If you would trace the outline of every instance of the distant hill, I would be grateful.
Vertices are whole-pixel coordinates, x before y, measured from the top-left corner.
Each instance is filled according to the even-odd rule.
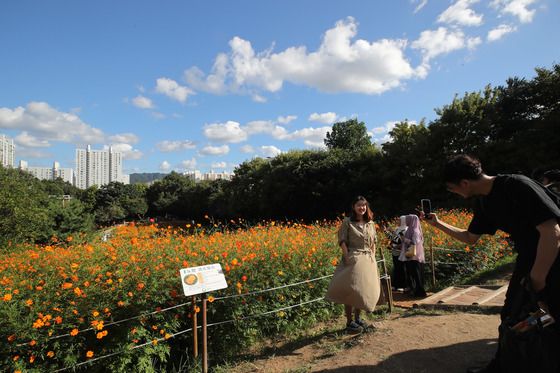
[[[130,174],[130,184],[144,183],[149,183],[154,181],[163,179],[163,178],[168,175],[164,173],[134,173]]]

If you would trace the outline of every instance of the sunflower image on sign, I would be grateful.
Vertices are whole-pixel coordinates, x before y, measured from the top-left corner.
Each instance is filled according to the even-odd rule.
[[[194,274],[189,274],[184,278],[184,282],[185,284],[190,286],[195,285],[198,281],[198,277]]]

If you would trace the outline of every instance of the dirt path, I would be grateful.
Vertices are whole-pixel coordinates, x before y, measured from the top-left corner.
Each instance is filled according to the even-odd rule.
[[[419,314],[415,311],[398,315],[392,315],[388,319],[374,323],[375,329],[353,337],[342,332],[323,332],[294,346],[282,346],[274,356],[244,363],[229,371],[238,373],[245,372],[380,372],[394,373],[407,372],[418,372],[441,373],[464,372],[468,366],[481,364],[490,359],[495,352],[497,331],[499,320],[498,315],[493,315],[462,313],[423,312]],[[339,330],[343,327],[344,321],[340,320]],[[331,324],[331,328],[336,328],[337,324]]]
[[[256,372],[313,372],[346,373],[354,372],[399,373],[411,372],[420,373],[444,373],[465,372],[468,367],[482,365],[491,359],[496,349],[499,314],[492,314],[417,310],[398,308],[397,312],[380,321],[372,322],[374,328],[359,335],[351,336],[343,332],[344,321],[342,317],[338,320],[321,326],[308,337],[283,345],[279,343],[251,361],[247,361],[234,367],[228,367],[227,371],[235,373]],[[476,279],[478,284],[506,284],[510,276],[511,264],[502,269],[483,278]],[[401,299],[396,299],[401,307],[411,306],[412,302]]]

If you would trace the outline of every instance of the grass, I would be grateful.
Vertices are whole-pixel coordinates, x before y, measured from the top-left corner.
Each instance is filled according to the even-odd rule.
[[[516,256],[507,256],[497,261],[492,267],[476,273],[471,276],[465,278],[460,284],[465,285],[470,285],[481,284],[492,285],[498,282],[503,282],[504,280],[513,270],[516,258]]]

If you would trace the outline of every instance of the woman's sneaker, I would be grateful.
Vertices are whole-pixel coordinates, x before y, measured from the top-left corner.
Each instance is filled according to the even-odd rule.
[[[353,321],[346,323],[346,331],[350,333],[359,333],[364,329],[359,324],[354,321]]]
[[[366,329],[370,326],[369,325],[361,319],[357,319],[353,322],[365,330]]]

